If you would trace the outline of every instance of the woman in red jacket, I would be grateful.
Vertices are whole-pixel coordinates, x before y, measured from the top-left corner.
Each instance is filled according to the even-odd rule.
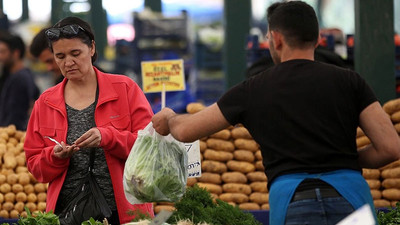
[[[93,66],[96,56],[94,36],[90,25],[81,19],[74,17],[67,17],[56,24],[46,32],[47,37],[56,62],[65,78],[61,83],[45,91],[36,102],[28,124],[24,148],[26,153],[28,169],[39,182],[49,183],[47,199],[47,211],[52,210],[58,215],[72,199],[70,195],[75,192],[88,169],[90,149],[95,149],[94,176],[112,212],[111,217],[107,220],[112,224],[120,224],[130,222],[133,218],[127,211],[138,209],[143,213],[148,213],[153,217],[153,209],[151,203],[131,205],[125,198],[122,180],[125,162],[137,137],[137,131],[144,128],[151,120],[153,113],[149,103],[138,85],[127,76],[103,73]],[[49,138],[59,141],[59,145]]]

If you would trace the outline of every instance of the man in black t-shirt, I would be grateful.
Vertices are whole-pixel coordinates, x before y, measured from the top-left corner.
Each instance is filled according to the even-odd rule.
[[[369,187],[362,175],[361,168],[378,168],[400,158],[400,140],[389,118],[382,108],[370,87],[361,76],[350,70],[315,61],[314,52],[318,42],[319,35],[317,18],[312,7],[301,1],[292,1],[272,4],[268,9],[268,18],[269,29],[267,35],[274,66],[258,75],[250,78],[232,88],[216,103],[195,114],[189,115],[177,115],[171,109],[165,108],[153,117],[153,125],[157,132],[163,135],[171,134],[177,139],[184,142],[190,142],[236,124],[241,123],[247,128],[260,147],[266,174],[268,178],[270,213],[270,224],[276,225],[291,224],[335,224],[354,211],[364,205],[369,205],[373,216],[376,220],[373,202]],[[358,151],[356,145],[356,130],[359,125],[373,144]]]

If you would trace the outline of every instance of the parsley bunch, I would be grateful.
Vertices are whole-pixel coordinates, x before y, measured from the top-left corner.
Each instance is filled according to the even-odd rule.
[[[218,199],[214,202],[209,192],[205,188],[201,188],[196,185],[192,187],[187,188],[186,192],[180,201],[176,202],[175,205],[176,210],[174,212],[167,222],[171,224],[174,224],[182,220],[188,219],[195,224],[202,223],[217,225],[261,225],[261,222],[257,221],[251,213],[245,212],[235,205],[235,207],[223,201]]]

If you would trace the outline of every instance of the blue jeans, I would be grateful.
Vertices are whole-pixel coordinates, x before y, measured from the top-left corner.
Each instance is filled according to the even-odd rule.
[[[335,225],[343,219],[350,214],[355,211],[353,207],[347,200],[342,197],[336,197],[322,198],[319,191],[319,187],[314,190],[316,191],[317,199],[308,199],[296,201],[289,204],[287,212],[285,221],[285,225]]]

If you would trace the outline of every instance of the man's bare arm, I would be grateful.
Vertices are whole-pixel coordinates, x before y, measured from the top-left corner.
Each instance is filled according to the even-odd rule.
[[[366,135],[371,141],[371,145],[359,150],[359,161],[360,165],[364,168],[378,168],[386,165],[393,161],[400,159],[400,140],[398,135],[389,117],[384,111],[378,102],[374,102],[363,110],[360,115],[360,126]]]

